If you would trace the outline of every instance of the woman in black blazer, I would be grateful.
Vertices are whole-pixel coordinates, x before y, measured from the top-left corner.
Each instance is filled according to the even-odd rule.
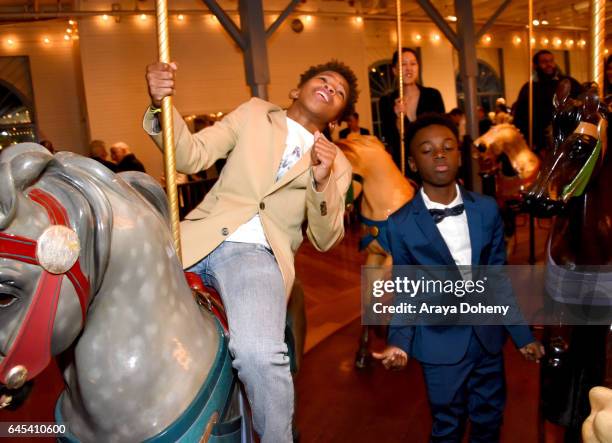
[[[437,89],[422,86],[418,83],[419,77],[419,64],[416,53],[413,49],[404,47],[402,51],[403,83],[404,102],[403,107],[405,118],[405,126],[416,119],[421,114],[433,112],[443,114],[445,109],[441,94]],[[401,169],[401,155],[399,139],[399,117],[402,107],[399,97],[399,91],[397,90],[380,98],[379,106],[382,132],[383,139],[397,166]],[[398,51],[394,52],[392,60],[394,76],[398,77]],[[407,175],[410,168],[406,167]],[[406,146],[406,153],[409,151]]]

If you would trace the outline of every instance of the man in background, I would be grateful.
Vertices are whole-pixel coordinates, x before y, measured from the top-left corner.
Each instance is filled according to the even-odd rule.
[[[547,50],[540,50],[533,57],[534,78],[533,83],[533,143],[532,150],[541,155],[552,148],[552,133],[553,97],[560,81],[566,78],[571,81],[571,90],[570,94],[573,98],[578,95],[581,89],[580,84],[573,78],[562,74],[555,61],[553,54]],[[521,88],[517,101],[514,106],[514,117],[513,124],[518,127],[529,144],[529,81]]]
[[[91,141],[89,146],[90,154],[90,158],[94,159],[105,166],[113,172],[116,172],[116,164],[108,160],[108,152],[104,141],[96,139]]]
[[[135,171],[146,172],[143,165],[131,151],[128,145],[123,142],[117,142],[111,146],[111,158],[116,164],[116,172],[131,171]]]
[[[346,120],[347,124],[347,128],[341,130],[339,134],[340,138],[343,139],[347,138],[350,133],[354,133],[362,135],[371,135],[368,129],[360,127],[359,122],[359,115],[357,112],[353,112]]]

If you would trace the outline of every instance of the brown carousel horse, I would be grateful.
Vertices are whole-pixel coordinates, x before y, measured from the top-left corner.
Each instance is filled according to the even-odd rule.
[[[356,135],[336,142],[353,167],[355,198],[361,194],[360,212],[361,232],[360,249],[368,252],[365,265],[382,268],[390,266],[392,261],[386,236],[386,223],[388,216],[412,199],[416,186],[403,176],[382,143],[375,136],[360,136]],[[355,364],[359,368],[364,368],[369,357],[368,347],[370,327],[364,324],[361,332],[359,349],[357,353]],[[365,299],[363,303],[368,303],[370,299]]]
[[[539,158],[528,146],[521,132],[513,125],[509,123],[503,123],[494,126],[480,137],[476,139],[473,145],[472,157],[478,160],[479,166],[479,174],[483,180],[483,192],[496,198],[504,221],[505,233],[508,249],[514,244],[511,240],[515,233],[516,229],[515,217],[522,204],[524,191],[534,184],[541,163]]]
[[[555,146],[525,199],[527,207],[537,217],[554,216],[547,251],[546,293],[557,310],[579,309],[586,314],[584,325],[545,328],[544,341],[548,343],[547,361],[542,367],[542,411],[544,419],[565,427],[565,442],[579,442],[582,423],[589,414],[588,393],[593,386],[604,384],[611,369],[606,357],[606,344],[612,319],[612,273],[603,269],[612,265],[612,200],[609,193],[612,188],[612,155],[608,154],[606,109],[600,102],[596,88],[592,85],[577,99],[569,98],[569,85],[562,83],[556,93],[553,126]],[[586,296],[568,281],[597,282],[599,293],[591,292]]]
[[[534,182],[540,167],[540,160],[528,146],[519,130],[513,124],[503,123],[494,126],[488,131],[474,141],[473,157],[479,160],[480,174],[487,174],[496,175],[496,193],[499,204],[511,199],[520,199],[521,191],[530,187]]]

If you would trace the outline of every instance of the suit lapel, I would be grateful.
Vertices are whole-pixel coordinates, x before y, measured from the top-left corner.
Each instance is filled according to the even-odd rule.
[[[445,265],[454,265],[455,262],[432,217],[426,207],[423,200],[422,195],[420,190],[418,190],[413,200],[413,203],[416,223],[421,230],[426,239],[428,238]]]
[[[273,184],[266,192],[266,196],[274,192],[304,172],[310,165],[310,152],[306,152],[278,181],[274,181],[278,172],[286,146],[287,132],[286,114],[283,112],[270,113],[274,128],[275,164],[273,174]]]
[[[307,170],[310,165],[311,161],[310,155],[310,151],[308,151],[282,176],[280,180],[276,181],[267,192],[266,195],[268,195],[274,192],[289,182],[302,173]]]
[[[272,127],[273,164],[272,171],[272,183],[274,183],[278,169],[279,169],[282,158],[286,145],[287,133],[288,133],[286,117],[286,114],[281,108],[271,110],[268,114]]]
[[[472,196],[462,187],[460,187],[466,213],[470,238],[471,248],[471,259],[472,265],[478,265],[479,263],[482,246],[482,216],[478,206]]]

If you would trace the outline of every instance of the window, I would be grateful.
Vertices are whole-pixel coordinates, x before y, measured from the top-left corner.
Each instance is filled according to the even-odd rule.
[[[491,111],[495,109],[495,103],[496,99],[503,96],[503,92],[502,81],[491,66],[482,60],[478,60],[477,92],[477,99],[478,105],[484,108],[485,112]],[[465,109],[465,96],[462,83],[461,74],[456,74],[456,84],[458,104],[460,108]]]
[[[32,119],[32,111],[18,92],[12,86],[0,80],[0,149],[9,145],[24,142],[36,142],[36,129]]]

